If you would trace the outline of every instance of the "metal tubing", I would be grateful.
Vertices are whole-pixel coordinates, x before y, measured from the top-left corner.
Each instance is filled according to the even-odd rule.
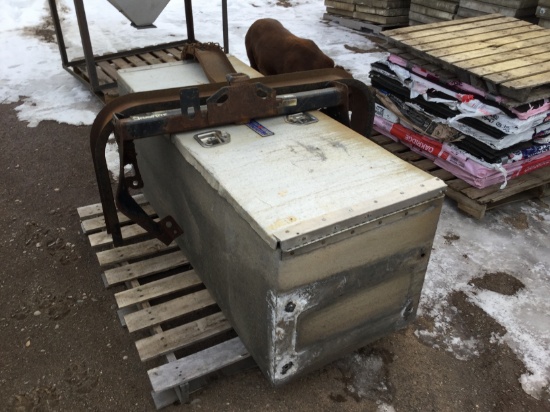
[[[109,171],[105,155],[105,150],[109,136],[114,129],[112,124],[108,123],[103,127],[94,122],[91,135],[95,137],[91,139],[91,150],[98,187],[107,231],[112,237],[115,246],[121,246],[123,243],[114,197],[110,181]]]
[[[176,48],[184,45],[188,43],[187,39],[178,41],[148,46],[142,48],[138,48],[126,50],[119,52],[112,53],[99,56],[95,56],[95,61],[98,62],[111,60],[131,56],[135,56],[136,54],[153,52],[166,49],[172,48]],[[78,60],[74,60],[69,63],[69,66],[77,66],[82,64],[86,61],[83,58]]]
[[[82,0],[74,0],[75,9],[84,53],[86,64],[88,77],[92,88],[94,92],[99,90],[99,85],[92,47],[84,6]]]
[[[228,28],[228,17],[227,4],[227,0],[222,0],[222,10],[223,32],[223,37],[224,51],[227,55],[229,53],[229,49]]]
[[[191,0],[185,0],[185,13],[187,24],[187,33],[188,41],[191,42],[195,42],[194,23],[193,19],[192,2]]]
[[[190,119],[186,116],[182,116],[181,110],[173,110],[157,112],[116,120],[115,132],[125,140],[131,140],[187,131],[227,124],[224,120],[219,121],[208,114],[207,108],[201,108],[201,114],[196,113],[194,119]],[[328,107],[334,107],[340,105],[347,100],[347,88],[343,89],[330,87],[321,89],[277,96],[273,113],[264,113],[262,117],[291,114]],[[237,122],[242,119],[233,119]]]
[[[66,51],[64,39],[58,12],[56,2],[56,0],[48,0],[52,18],[54,25],[58,46],[60,53],[63,67],[66,68],[68,65],[68,59]]]

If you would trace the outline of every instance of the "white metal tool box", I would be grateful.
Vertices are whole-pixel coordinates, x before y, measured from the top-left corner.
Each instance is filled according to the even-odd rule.
[[[135,142],[146,195],[160,216],[172,215],[185,232],[176,240],[260,368],[273,384],[279,384],[305,372],[313,370],[380,337],[406,326],[415,316],[443,199],[444,183],[396,157],[357,133],[318,111],[302,115],[259,119],[251,125],[231,125],[179,134],[142,139]],[[174,68],[148,68],[151,73],[156,70],[155,81],[140,81],[140,69],[119,70],[119,76],[126,93],[165,88],[163,71]],[[181,62],[181,87],[197,80],[198,64]],[[195,74],[185,78],[185,65]]]

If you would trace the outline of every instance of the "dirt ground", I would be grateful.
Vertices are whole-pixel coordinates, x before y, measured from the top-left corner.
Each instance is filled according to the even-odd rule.
[[[132,337],[119,323],[112,290],[104,289],[97,260],[81,230],[76,208],[99,202],[88,144],[89,127],[76,127],[44,121],[35,129],[17,120],[15,105],[0,105],[0,168],[0,217],[1,221],[0,246],[2,261],[0,278],[0,411],[154,411],[147,371],[155,364],[141,364]],[[415,330],[432,327],[431,319],[420,318],[408,328],[378,341],[296,382],[277,389],[271,387],[256,368],[218,379],[192,395],[190,404],[168,406],[165,411],[254,411],[261,410],[290,411],[391,411],[390,405],[397,411],[550,411],[550,399],[536,400],[523,391],[517,378],[525,371],[522,364],[505,344],[491,343],[491,333],[503,328],[465,298],[461,292],[450,298],[457,312],[452,325],[466,337],[475,337],[483,343],[480,355],[464,362],[416,337]],[[522,287],[515,279],[500,276],[502,293],[512,293]],[[488,278],[479,280],[478,287],[494,283]]]

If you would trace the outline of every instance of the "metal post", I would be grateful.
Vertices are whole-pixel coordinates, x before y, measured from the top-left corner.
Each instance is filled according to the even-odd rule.
[[[192,2],[191,0],[185,0],[185,13],[187,25],[187,34],[188,40],[191,44],[191,42],[195,42],[194,25],[193,19]]]
[[[87,70],[87,74],[93,91],[99,91],[99,85],[93,52],[88,27],[84,6],[82,0],[74,0],[75,9],[82,43]]]
[[[58,45],[62,61],[62,65],[65,69],[68,65],[68,59],[62,30],[58,12],[56,2],[56,0],[48,0],[54,26]]]
[[[223,33],[224,51],[227,55],[229,53],[229,49],[228,28],[228,17],[227,4],[227,0],[222,0],[222,11],[223,29]]]

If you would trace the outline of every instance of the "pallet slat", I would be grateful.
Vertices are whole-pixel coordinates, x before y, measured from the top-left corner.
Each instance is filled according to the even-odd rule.
[[[118,307],[122,308],[133,305],[164,296],[193,287],[199,286],[203,283],[193,270],[191,270],[180,273],[123,291],[115,294],[115,298],[117,302]]]
[[[535,45],[532,47],[528,47],[522,48],[503,46],[503,49],[497,53],[495,49],[493,54],[490,50],[486,50],[485,53],[461,62],[461,67],[472,70],[470,69],[485,67],[491,67],[494,65],[505,62],[510,62],[514,61],[518,63],[522,63],[526,59],[530,61],[538,55],[548,52],[548,48],[543,45]]]
[[[226,367],[236,363],[249,357],[249,354],[239,338],[235,338],[221,344],[173,362],[155,368],[148,371],[149,377],[154,391],[159,392],[176,387],[184,383],[218,370],[222,367]]]
[[[468,69],[471,61],[478,58],[484,58],[493,55],[501,56],[503,59],[507,59],[508,53],[513,51],[519,53],[525,51],[529,52],[530,46],[539,47],[546,51],[546,44],[550,39],[544,36],[522,42],[517,42],[501,45],[499,47],[478,49],[455,54],[442,57],[442,60],[448,63],[452,64],[460,62],[466,70]]]
[[[127,314],[124,318],[129,332],[133,332],[145,329],[175,319],[188,315],[205,308],[216,305],[209,292],[206,289],[193,293],[147,308],[131,313]]]
[[[154,257],[147,260],[141,261],[115,268],[104,271],[104,277],[107,285],[111,286],[150,275],[173,269],[189,264],[188,260],[180,250],[168,254]]]
[[[171,352],[196,344],[225,332],[229,332],[233,329],[223,314],[220,312],[189,323],[176,327],[155,335],[136,341],[136,345],[141,361],[147,361]]]
[[[457,39],[457,35],[465,42],[472,38],[476,41],[483,38],[479,36],[498,36],[498,33],[504,34],[510,31],[517,30],[523,31],[527,27],[531,27],[530,23],[522,21],[521,22],[513,21],[511,22],[505,22],[488,26],[480,27],[476,25],[471,29],[456,31],[450,31],[445,33],[433,34],[411,39],[406,41],[406,44],[410,46],[415,46],[428,43],[441,42]]]
[[[354,18],[352,12],[352,16],[346,16],[338,15],[330,13],[324,13],[323,18],[325,20],[333,22],[345,27],[364,32],[373,33],[377,34],[388,28],[395,28],[395,27],[404,24],[382,24],[371,21],[366,21],[358,18]],[[330,9],[331,11],[335,9]]]
[[[420,26],[411,26],[403,28],[398,29],[390,30],[384,33],[385,35],[394,37],[392,36],[400,35],[406,33],[413,33],[417,31],[425,30],[430,29],[448,27],[462,25],[468,23],[475,22],[481,24],[485,20],[489,20],[497,18],[501,18],[502,16],[498,14],[490,14],[472,18],[466,22],[462,20],[455,20],[443,22],[439,22],[427,24]]]
[[[178,48],[169,48],[164,50],[166,51],[166,52],[173,55],[174,56],[179,59],[181,56],[181,54],[182,50]]]
[[[111,63],[114,64],[117,69],[123,69],[132,67],[132,66],[129,62],[122,58],[118,58],[111,60]]]
[[[435,58],[434,62],[439,62],[446,63],[446,60],[451,58],[444,56],[458,55],[459,59],[463,55],[461,54],[477,50],[481,52],[484,50],[490,50],[508,45],[518,48],[529,46],[536,44],[543,44],[550,39],[550,33],[543,33],[537,31],[533,31],[510,37],[496,38],[492,39],[488,42],[474,42],[470,44],[466,44],[459,46],[429,51],[431,53],[425,57],[430,58]],[[454,69],[460,69],[460,59],[455,62],[456,67]],[[453,69],[453,66],[446,65],[451,69]]]
[[[532,36],[536,37],[537,35],[544,34],[544,30],[538,26],[531,25],[527,23],[527,25],[511,29],[491,31],[492,32],[466,37],[458,36],[452,39],[439,42],[429,42],[410,46],[424,52],[429,52],[433,50],[454,48],[455,47],[466,46],[471,43],[482,42],[485,48],[486,48],[492,44],[491,40],[502,41],[505,37],[507,41],[515,41],[523,39],[526,36]],[[404,44],[408,46],[408,42]]]
[[[96,231],[102,230],[106,228],[104,216],[102,215],[94,218],[88,219],[82,222],[82,228],[86,234]],[[143,205],[142,207],[145,213],[146,213],[150,216],[156,216],[155,212],[151,205]],[[117,212],[118,219],[120,224],[124,224],[130,222],[130,219],[125,215],[119,212]]]
[[[121,232],[122,238],[126,241],[142,236],[147,235],[147,231],[135,223],[131,225],[121,227]],[[96,247],[113,244],[112,236],[105,231],[91,234],[88,237],[92,247]],[[158,222],[159,218],[153,219]]]
[[[150,239],[138,243],[115,248],[97,252],[97,256],[100,266],[111,266],[122,262],[134,260],[141,258],[143,258],[164,252],[175,250],[178,248],[177,244],[174,242],[169,245],[166,245],[157,239]]]
[[[89,218],[97,216],[102,215],[103,211],[101,203],[97,203],[95,204],[89,205],[77,208],[77,212],[80,218],[83,222]],[[143,194],[138,194],[133,196],[134,200],[141,205],[148,202]]]
[[[161,59],[164,63],[175,62],[179,61],[179,59],[168,53],[162,50],[156,50],[151,53],[151,54],[160,59]]]
[[[151,53],[142,53],[138,56],[151,65],[158,64],[162,63],[162,61]]]
[[[111,81],[115,81],[115,83],[118,79],[117,71],[109,62],[105,61],[101,61],[96,64],[111,78]]]
[[[133,56],[127,56],[126,59],[135,67],[139,67],[147,65],[147,63],[142,59],[135,55],[131,55]]]

